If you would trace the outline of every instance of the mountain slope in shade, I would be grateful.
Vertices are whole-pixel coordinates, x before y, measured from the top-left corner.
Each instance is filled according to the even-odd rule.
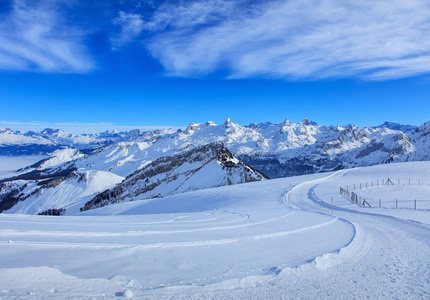
[[[398,130],[403,132],[406,133],[410,133],[418,128],[415,126],[407,124],[404,125],[402,124],[390,122],[387,121],[382,124],[378,126],[373,127],[376,128],[386,128],[394,130]]]
[[[119,202],[164,197],[170,195],[203,189],[268,179],[268,177],[238,160],[222,143],[212,143],[207,145],[199,147],[171,156],[165,156],[155,160],[127,177],[122,183],[117,185],[113,188],[97,195],[90,201],[85,204],[84,210],[105,206],[105,205]]]

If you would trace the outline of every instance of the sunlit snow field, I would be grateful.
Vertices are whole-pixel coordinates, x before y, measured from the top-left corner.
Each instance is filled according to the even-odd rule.
[[[411,177],[430,178],[430,162],[417,162],[360,168],[329,173],[279,179],[197,191],[159,199],[134,201],[62,217],[9,214],[0,214],[0,295],[2,299],[79,298],[114,298],[118,297],[149,298],[200,298],[204,295],[217,298],[329,298],[333,299],[398,297],[429,298],[429,265],[430,211],[426,208],[414,210],[410,208],[361,208],[339,195],[339,187],[380,178],[407,178]],[[398,198],[405,188],[408,195],[419,200],[429,196],[425,185],[412,185],[399,189]],[[396,195],[396,184],[383,190],[372,191],[372,195],[392,197]],[[408,254],[400,241],[408,242],[416,251]],[[363,189],[362,194],[370,198],[370,192]],[[333,281],[343,288],[333,288]]]

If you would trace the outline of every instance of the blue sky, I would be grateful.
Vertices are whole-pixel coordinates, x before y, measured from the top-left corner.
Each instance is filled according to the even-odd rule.
[[[93,132],[102,130],[163,127],[182,127],[191,122],[203,122],[211,120],[221,124],[228,116],[234,122],[244,125],[254,122],[280,122],[287,118],[295,122],[308,118],[324,125],[343,125],[354,123],[360,126],[377,125],[387,121],[419,125],[430,119],[430,3],[426,0],[337,1],[333,0],[281,0],[259,1],[241,0],[171,1],[131,0],[103,1],[32,0],[2,0],[0,6],[0,126],[23,130],[39,130],[47,126],[77,132]]]

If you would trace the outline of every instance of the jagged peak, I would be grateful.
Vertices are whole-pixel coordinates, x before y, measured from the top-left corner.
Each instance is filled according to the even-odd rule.
[[[426,134],[430,132],[430,120],[426,122],[422,125],[418,127],[415,131],[415,132],[420,133],[426,133]]]
[[[46,134],[54,134],[62,132],[65,132],[60,129],[45,128],[41,133]]]
[[[0,132],[3,133],[11,133],[14,131],[12,129],[7,127],[8,128],[0,128]]]
[[[187,132],[196,131],[194,130],[200,129],[201,123],[190,123],[188,127],[186,129]]]
[[[230,118],[227,118],[227,119],[224,124],[224,125],[228,126],[226,125],[231,125],[232,123]]]
[[[283,121],[282,125],[286,126],[290,126],[291,125],[291,121],[287,118]]]

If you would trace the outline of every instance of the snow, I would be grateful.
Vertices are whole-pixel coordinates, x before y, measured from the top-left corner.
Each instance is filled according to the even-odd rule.
[[[104,298],[111,299],[119,297],[169,299],[173,298],[260,299],[337,299],[364,298],[425,299],[430,297],[430,223],[430,211],[426,209],[361,208],[339,195],[339,187],[381,178],[422,179],[425,183],[430,177],[430,162],[416,162],[384,165],[207,189],[157,199],[141,200],[110,206],[62,217],[12,214],[0,214],[0,295],[1,299],[80,298]],[[425,185],[410,185],[407,194],[422,199]],[[396,193],[395,187],[386,186],[386,192],[391,196]],[[333,197],[333,214],[330,198]]]
[[[78,212],[80,208],[96,194],[112,187],[116,184],[121,182],[124,178],[112,173],[104,171],[87,171],[79,174],[78,176],[67,179],[54,188],[42,188],[35,183],[30,183],[24,192],[30,193],[39,189],[40,192],[33,195],[23,201],[19,202],[10,209],[5,212],[9,214],[37,214],[48,209],[57,208],[66,208],[66,214],[72,214]]]
[[[63,163],[68,162],[74,159],[77,159],[84,156],[84,155],[80,153],[77,149],[66,148],[66,149],[57,150],[51,154],[50,153],[50,158],[41,165],[38,169],[44,169],[54,167]]]

